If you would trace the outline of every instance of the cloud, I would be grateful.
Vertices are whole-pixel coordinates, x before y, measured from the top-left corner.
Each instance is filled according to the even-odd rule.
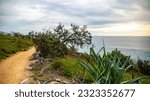
[[[91,30],[94,34],[96,29],[97,31],[95,32],[100,33],[100,28],[102,28],[106,30],[113,26],[123,25],[123,24],[127,25],[127,22],[130,26],[130,23],[134,23],[148,25],[150,24],[150,0],[97,0],[0,0],[0,30],[7,31],[7,32],[12,31],[19,31],[23,33],[27,33],[32,30],[38,30],[44,27],[52,26],[56,26],[59,22],[61,22],[67,26],[71,23],[73,23],[81,25],[88,25],[90,30]]]

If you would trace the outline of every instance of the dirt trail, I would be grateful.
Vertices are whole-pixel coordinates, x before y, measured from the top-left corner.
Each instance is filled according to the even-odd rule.
[[[34,47],[28,50],[29,51],[20,52],[11,56],[8,58],[0,62],[0,84],[17,84],[19,83],[26,78],[30,76],[30,73],[24,68],[28,67],[29,63],[30,65],[29,57],[35,52],[35,48]]]

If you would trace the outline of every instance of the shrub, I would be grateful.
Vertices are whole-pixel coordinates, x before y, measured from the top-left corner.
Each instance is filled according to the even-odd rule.
[[[118,57],[120,61],[120,65],[123,65],[124,61],[126,61],[126,59],[130,56],[127,56],[121,53],[121,51],[117,49],[114,50],[110,53],[108,53],[109,56],[112,61],[115,56],[117,56]],[[130,59],[129,59],[126,64],[125,67],[128,67],[129,65],[133,65],[133,61]]]
[[[138,58],[137,64],[138,68],[141,73],[146,75],[150,75],[150,66],[149,61],[145,60],[143,61],[139,59]]]
[[[80,66],[78,62],[78,58],[73,56],[67,55],[63,58],[60,58],[52,63],[50,65],[51,68],[55,68],[56,66],[56,70],[58,67],[58,71],[55,70],[55,72],[56,72],[61,75],[66,77],[74,81],[76,82],[74,83],[87,83],[92,82],[92,78],[87,71],[84,70],[86,69],[80,68],[79,68]]]
[[[86,58],[84,59],[80,59],[80,65],[88,71],[94,79],[94,83],[107,84],[111,84],[128,83],[134,83],[139,82],[137,81],[146,77],[140,77],[125,81],[123,81],[123,78],[125,73],[128,69],[132,67],[132,65],[127,66],[128,61],[129,63],[130,57],[131,56],[127,56],[127,57],[124,62],[123,60],[121,63],[121,59],[119,55],[118,57],[118,54],[107,54],[105,50],[105,47],[102,47],[98,53],[95,53],[94,49],[92,48],[90,48],[90,57],[91,59]],[[100,55],[100,52],[103,51],[103,55]]]
[[[51,66],[54,70],[56,70],[61,69],[61,68],[63,64],[59,61],[56,61],[52,63]]]
[[[32,39],[29,38],[23,35],[21,36],[23,37],[17,36],[13,36],[12,34],[10,35],[0,33],[0,60],[5,58],[9,56],[11,54],[15,53],[19,51],[26,50],[33,45]]]
[[[33,40],[34,42],[37,46],[37,51],[40,51],[40,56],[44,57],[45,58],[49,57],[50,58],[62,57],[67,53],[67,49],[65,45],[61,43],[58,39],[54,38],[50,35],[42,34],[38,34]]]

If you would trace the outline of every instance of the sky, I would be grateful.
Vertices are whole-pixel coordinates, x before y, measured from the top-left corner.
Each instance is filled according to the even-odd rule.
[[[52,29],[60,23],[58,22],[60,22],[67,27],[68,29],[71,23],[76,24],[80,26],[85,25],[87,25],[88,29],[88,31],[92,33],[92,35],[107,36],[150,36],[150,0],[0,0],[0,31],[9,32],[13,31],[14,32],[19,32],[25,34],[33,30],[35,31],[39,31],[43,29],[47,29],[50,28]]]

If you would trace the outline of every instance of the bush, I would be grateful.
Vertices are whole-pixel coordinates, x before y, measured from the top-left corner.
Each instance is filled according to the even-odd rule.
[[[128,57],[125,59],[126,60],[121,62],[121,59],[120,54],[109,54],[109,53],[107,54],[105,50],[105,47],[102,47],[98,53],[95,53],[94,49],[92,48],[90,48],[90,59],[86,58],[84,59],[80,59],[80,65],[87,70],[94,79],[93,83],[106,84],[113,84],[126,83],[124,84],[129,83],[136,83],[140,80],[145,78],[147,77],[141,77],[130,79],[132,80],[123,81],[124,76],[127,70],[133,66],[131,65],[127,65],[127,62],[128,64],[130,60],[130,56],[126,56]],[[103,55],[100,54],[100,52],[102,52],[103,50]]]
[[[11,54],[15,53],[19,51],[26,50],[33,45],[32,39],[29,38],[23,35],[19,36],[10,35],[6,34],[1,34],[0,32],[0,60],[5,58],[9,56]]]
[[[108,53],[110,59],[113,60],[113,59],[116,55],[119,59],[120,61],[120,66],[123,65],[123,64],[129,56],[127,56],[123,54],[122,54],[120,50],[114,49],[116,50],[114,50],[110,53]],[[134,64],[132,60],[130,59],[129,59],[126,64],[125,67],[129,67],[127,66],[132,65]]]
[[[145,60],[143,61],[139,59],[138,58],[137,65],[139,70],[142,74],[149,75],[150,77],[150,66],[149,61]]]
[[[90,48],[90,58],[91,58],[90,60],[86,58],[85,60],[80,60],[80,62],[81,66],[87,70],[93,77],[94,79],[94,83],[107,84],[117,84],[122,82],[124,74],[126,70],[125,67],[129,59],[129,57],[127,57],[125,62],[123,63],[124,65],[121,64],[120,59],[116,54],[114,56],[110,54],[107,54],[105,50],[105,47],[102,47],[98,53],[95,53],[94,49],[92,48]],[[100,52],[103,51],[103,55],[101,56],[99,52]]]
[[[61,68],[63,64],[59,61],[56,61],[52,63],[51,66],[54,70],[56,70],[61,69]]]
[[[50,66],[53,70],[56,70],[53,72],[57,73],[56,72],[62,76],[64,76],[70,79],[71,80],[75,81],[75,83],[87,83],[92,82],[92,78],[87,71],[84,70],[86,69],[80,68],[78,67],[80,66],[78,62],[78,58],[73,56],[67,55],[63,58],[60,58],[57,60],[51,63]]]
[[[50,35],[42,34],[38,34],[33,40],[37,47],[37,51],[41,52],[40,53],[40,57],[41,56],[45,58],[51,58],[62,57],[67,53],[67,49],[65,45],[61,43],[58,39],[54,38]]]

